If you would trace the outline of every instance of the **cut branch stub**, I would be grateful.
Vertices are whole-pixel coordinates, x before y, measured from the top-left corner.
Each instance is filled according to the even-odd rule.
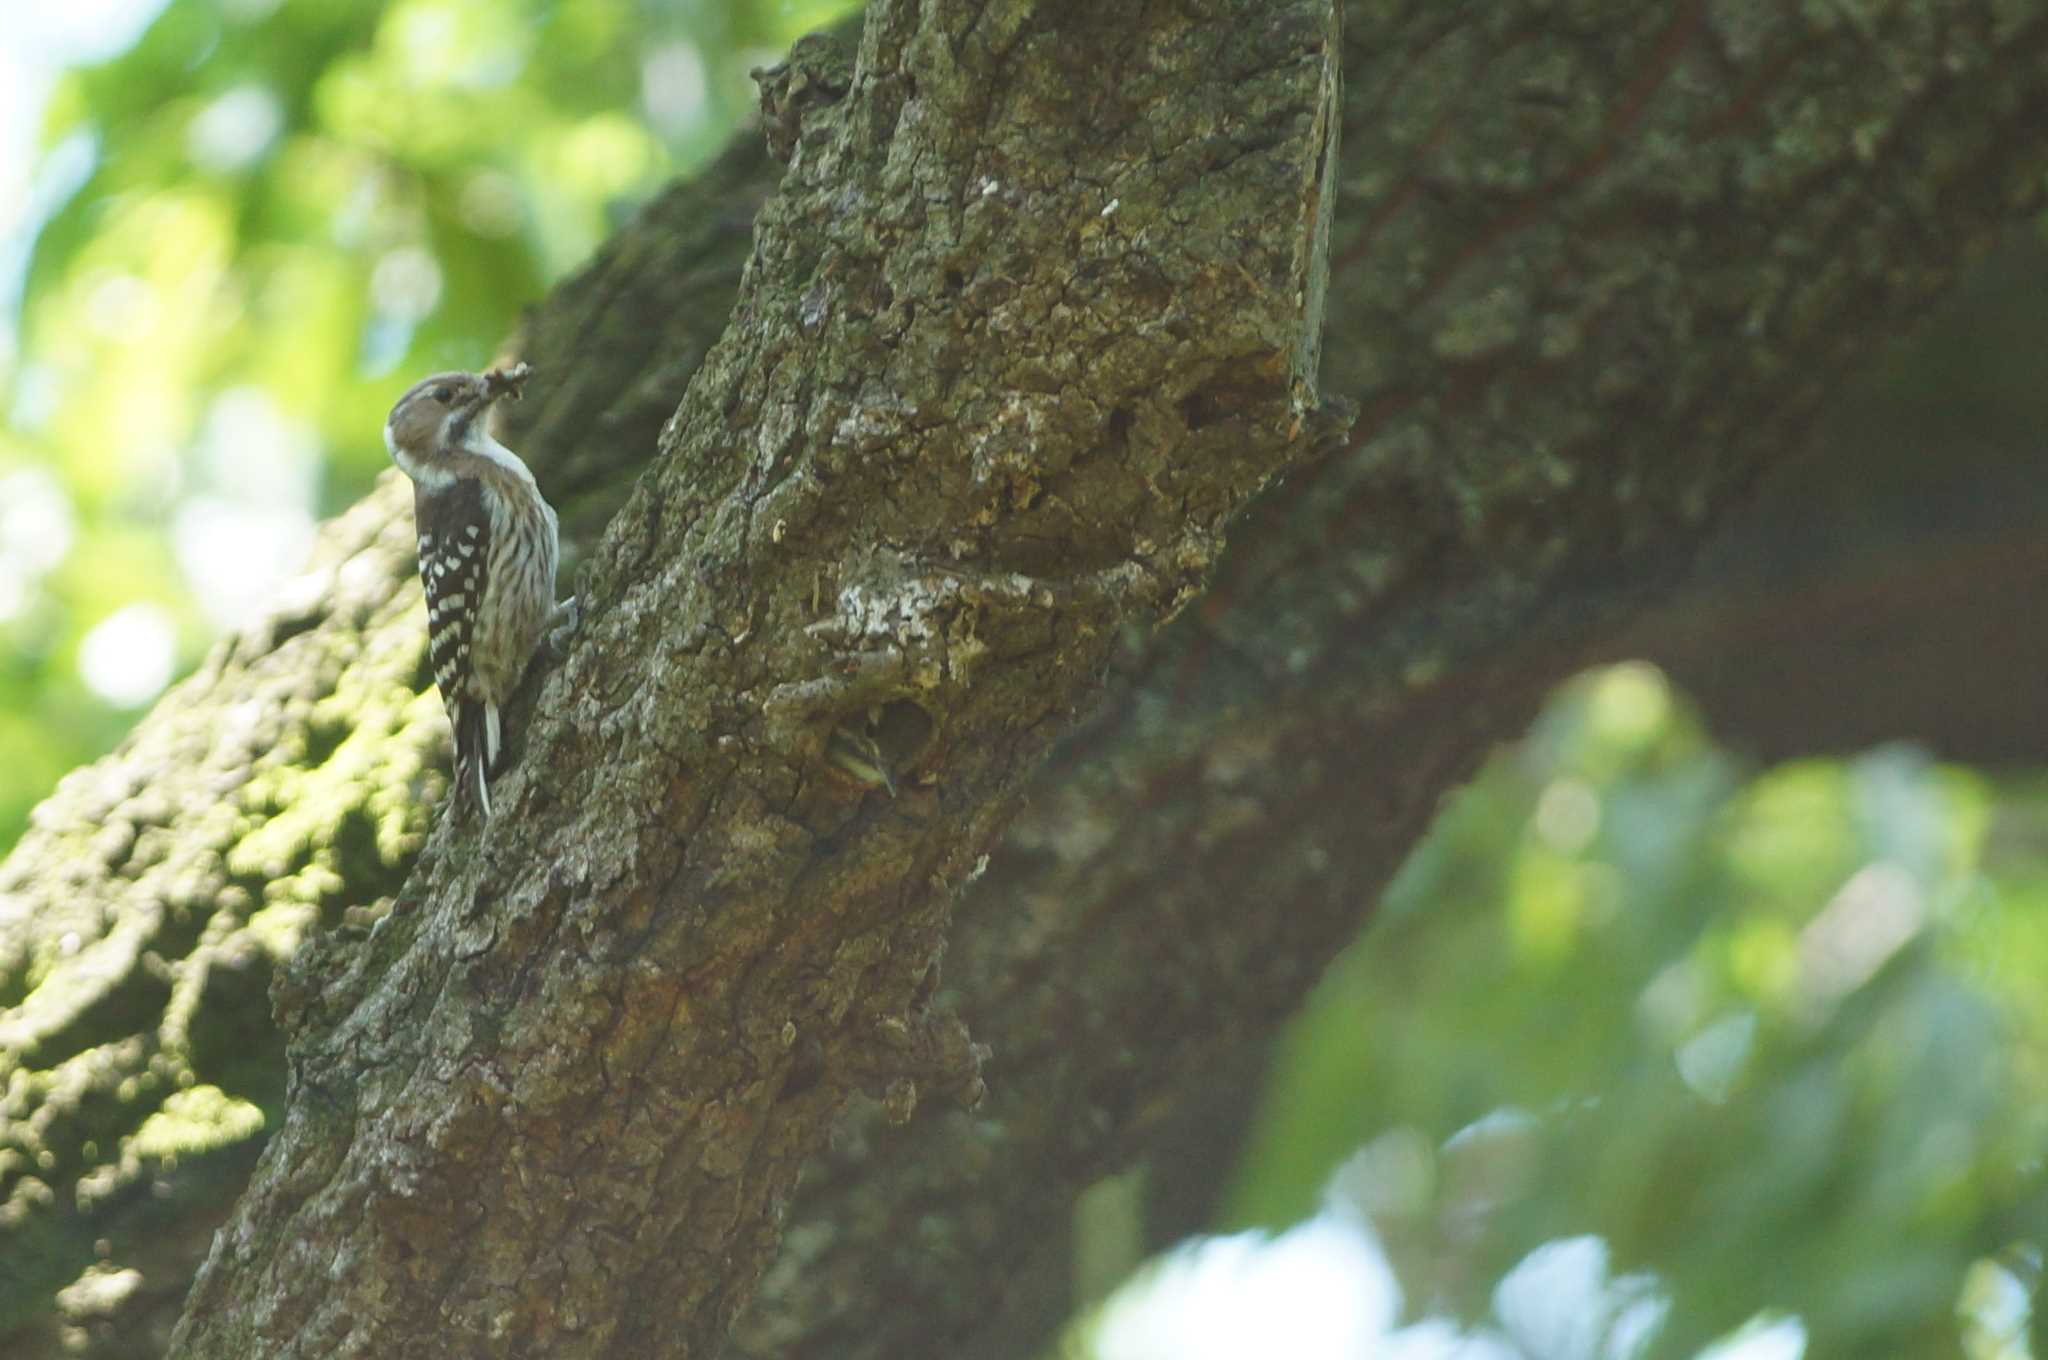
[[[390,964],[294,981],[298,1014],[346,1018],[296,1035],[291,1112],[197,1284],[175,1347],[180,1355],[710,1354],[766,1266],[796,1173],[855,1091],[877,1091],[907,1118],[921,1080],[974,1099],[980,1053],[928,1005],[952,897],[1010,813],[1018,781],[1082,710],[1125,631],[1157,627],[1198,591],[1234,510],[1324,434],[1313,389],[1336,110],[1336,20],[1328,0],[1209,0],[1172,6],[896,3],[875,4],[843,103],[806,114],[781,193],[764,210],[732,324],[663,433],[660,458],[606,535],[587,576],[584,632],[522,723],[496,817],[482,832],[442,825],[376,950]],[[872,746],[885,778],[850,780],[830,752],[850,731]]]

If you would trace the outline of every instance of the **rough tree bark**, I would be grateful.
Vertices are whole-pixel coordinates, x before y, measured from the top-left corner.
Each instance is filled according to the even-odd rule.
[[[930,1004],[953,898],[1009,815],[1022,780],[1092,698],[1126,629],[1147,634],[1195,598],[1240,504],[1342,432],[1314,397],[1337,120],[1337,16],[1331,0],[1233,0],[1131,11],[1061,3],[883,3],[870,9],[852,80],[837,102],[800,101],[787,176],[762,211],[728,331],[694,376],[651,467],[604,534],[580,592],[587,622],[567,662],[541,686],[487,827],[444,816],[383,930],[318,972],[297,968],[279,996],[293,1079],[282,1122],[198,1276],[170,1348],[172,1356],[713,1355],[772,1257],[798,1173],[854,1093],[872,1091],[906,1118],[924,1092],[979,1098],[978,1053],[957,1020]]]
[[[1251,299],[1110,270],[996,339],[1014,351],[1108,318],[1236,308],[1200,376],[1159,363],[1127,408],[1092,397],[1094,425],[1032,395],[1131,382],[1124,366],[1013,377],[1051,349],[945,365],[947,326],[1031,308],[1045,259],[1157,244],[1162,198],[1006,200],[1076,166],[1036,137],[1081,120],[1118,136],[1189,126],[1177,85],[1141,101],[1143,56],[1095,93],[1137,127],[1046,97],[1006,124],[1011,162],[965,160],[985,117],[1029,77],[986,79],[955,127],[897,119],[897,161],[875,131],[907,16],[878,9],[868,83],[813,114],[729,339],[663,441],[666,457],[592,565],[603,610],[556,676],[508,796],[524,826],[430,849],[394,918],[374,936],[310,927],[382,914],[419,852],[443,737],[421,671],[407,525],[389,486],[333,527],[300,597],[169,698],[119,754],[66,783],[0,877],[0,1051],[10,1056],[0,1200],[23,1348],[64,1330],[143,1354],[282,1087],[262,994],[273,963],[308,935],[279,991],[299,1085],[250,1212],[357,1210],[328,1243],[418,1244],[385,1302],[333,1292],[366,1322],[386,1308],[435,1309],[437,1350],[471,1326],[654,1338],[670,1327],[707,1346],[769,1253],[774,1201],[852,1084],[883,1091],[815,1170],[738,1348],[755,1355],[1022,1355],[1063,1311],[1058,1229],[1075,1189],[1144,1150],[1227,1051],[1257,1041],[1346,937],[1443,792],[1634,602],[1659,590],[1717,513],[1799,445],[1826,392],[2040,194],[2044,19],[2036,5],[1896,3],[1794,13],[1779,5],[1352,4],[1326,388],[1363,409],[1350,449],[1302,471],[1240,519],[1215,586],[1155,644],[1123,653],[1050,622],[1121,610],[1082,587],[1131,545],[1078,489],[1188,439],[1231,452],[1217,513],[1281,452],[1285,378],[1245,356],[1285,353]],[[654,210],[536,315],[525,352],[563,380],[534,406],[522,442],[587,533],[615,503],[724,316],[747,210],[767,174],[742,155]],[[944,988],[994,1055],[980,1112],[907,1111],[920,1064],[971,1085],[964,1053],[917,987],[957,878],[1022,770],[1093,676],[1040,671],[1050,644],[1114,670],[1114,696],[1057,755],[961,909]],[[774,682],[819,677],[883,617],[837,607],[850,590],[905,600],[931,576],[960,631],[866,638],[866,650],[964,648],[965,679],[890,662],[765,706]],[[825,772],[822,746],[871,707],[908,776],[896,801]],[[1068,573],[1050,608],[990,588],[988,570],[1042,533],[1108,550],[1018,568]],[[919,513],[980,493],[991,516],[957,554]],[[906,205],[886,179],[914,143],[950,193]],[[951,230],[955,268],[894,275],[880,243],[934,246]],[[542,1035],[521,1028],[537,998],[606,996]],[[943,425],[876,397],[951,380]],[[640,1283],[630,1317],[585,1301],[608,1268]],[[487,1183],[494,1226],[422,1208]],[[900,112],[966,99],[943,81],[896,88]],[[804,474],[839,458],[896,475],[841,475],[823,497]],[[1225,154],[1204,165],[1206,191],[1258,170]],[[421,1019],[435,1008],[494,1019],[463,1034]],[[985,471],[968,485],[922,485],[926,467]],[[261,1313],[214,1305],[212,1327],[258,1326]],[[651,616],[664,590],[717,602]],[[613,906],[642,913],[624,937],[597,922]],[[324,1352],[318,1299],[292,1317]],[[810,634],[812,583],[839,636]],[[471,1157],[459,1171],[422,1165],[433,1147]],[[1046,475],[1047,448],[1098,451]],[[1295,136],[1294,185],[1313,182],[1305,137]],[[1249,134],[1280,161],[1282,125]],[[603,1113],[624,1088],[638,1123]],[[231,1265],[268,1241],[224,1241]],[[1136,612],[1164,612],[1163,575]]]

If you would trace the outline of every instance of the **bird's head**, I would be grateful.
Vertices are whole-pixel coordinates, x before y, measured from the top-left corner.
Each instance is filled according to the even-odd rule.
[[[473,373],[454,371],[435,374],[416,383],[394,404],[384,429],[386,445],[398,465],[417,482],[437,482],[454,475],[448,461],[461,453],[477,451],[471,446],[484,436],[479,418],[498,398],[519,396],[532,368],[521,362],[509,368]]]

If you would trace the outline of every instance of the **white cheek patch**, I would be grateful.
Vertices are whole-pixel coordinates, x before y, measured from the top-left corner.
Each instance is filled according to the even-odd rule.
[[[397,411],[395,410],[383,427],[384,442],[395,463],[419,486],[432,489],[444,489],[454,484],[457,479],[453,473],[401,443],[396,428]]]

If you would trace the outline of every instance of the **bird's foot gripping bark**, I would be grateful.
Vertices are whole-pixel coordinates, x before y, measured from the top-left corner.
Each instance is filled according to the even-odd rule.
[[[545,632],[546,644],[553,659],[559,661],[566,658],[568,645],[580,627],[580,610],[577,597],[572,596],[554,606],[546,625]]]

